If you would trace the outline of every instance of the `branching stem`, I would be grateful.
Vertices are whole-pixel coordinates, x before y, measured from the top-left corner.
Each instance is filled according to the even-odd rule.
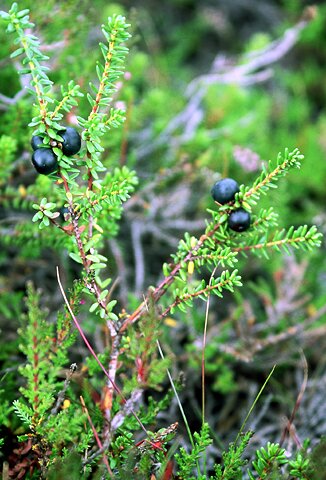
[[[170,305],[166,308],[166,310],[160,316],[165,317],[171,310],[173,308],[189,299],[195,298],[202,295],[206,295],[205,296],[214,290],[223,288],[228,284],[232,284],[232,280],[231,279],[227,279],[223,281],[222,281],[215,285],[209,285],[202,289],[196,292],[192,293],[190,293],[181,297],[177,297],[175,301]]]
[[[59,272],[59,268],[57,266],[57,279],[60,290],[67,308],[74,323],[79,333],[87,348],[100,367],[103,372],[108,379],[113,388],[119,396],[124,404],[127,402],[127,401],[119,387],[116,384],[100,360],[89,342],[82,329],[77,318],[74,314],[69,303],[62,285]],[[134,410],[130,408],[130,411],[137,421],[143,431],[148,435],[146,429],[138,416]]]
[[[139,320],[146,310],[146,306],[149,300],[149,297],[151,297],[155,304],[165,293],[167,288],[172,284],[175,279],[181,268],[181,261],[180,263],[175,264],[171,272],[150,294],[128,318],[124,322],[120,329],[120,333],[126,330],[129,325]],[[213,236],[216,231],[220,228],[221,224],[217,223],[210,231],[204,234],[199,238],[198,242],[195,247],[190,250],[183,260],[183,262],[187,262],[204,243],[207,239]]]
[[[89,116],[87,121],[91,121],[97,114],[99,110],[100,106],[100,102],[107,83],[111,65],[117,32],[112,30],[111,36],[111,40],[109,43],[108,51],[105,63],[104,69],[95,100],[95,103]]]
[[[281,246],[285,244],[289,244],[304,243],[307,241],[305,237],[303,236],[304,237],[290,238],[285,238],[280,240],[267,242],[265,243],[260,243],[253,245],[249,245],[238,247],[233,248],[232,250],[236,252],[246,251],[251,250],[258,249]]]
[[[42,120],[45,124],[45,119],[47,115],[47,109],[46,111],[47,103],[43,98],[40,85],[38,79],[38,77],[36,73],[37,69],[36,70],[35,64],[29,54],[28,49],[28,45],[25,39],[23,38],[20,40],[25,51],[25,53],[28,59],[28,63],[30,68],[33,81],[33,85],[35,89],[36,95],[39,103]],[[19,32],[17,28],[17,32],[19,35]]]

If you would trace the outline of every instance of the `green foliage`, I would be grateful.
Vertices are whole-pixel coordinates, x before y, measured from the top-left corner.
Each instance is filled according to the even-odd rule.
[[[282,249],[289,253],[291,247],[298,249],[310,250],[321,245],[321,235],[315,226],[290,227],[288,231],[275,229],[278,225],[277,217],[272,208],[260,210],[257,215],[253,216],[251,228],[240,235],[229,230],[227,223],[228,215],[236,209],[242,207],[251,211],[252,207],[256,205],[261,195],[266,193],[268,189],[276,187],[276,182],[292,168],[299,168],[303,157],[297,149],[290,153],[287,148],[282,156],[281,152],[277,158],[276,164],[269,162],[268,168],[263,168],[262,172],[250,186],[240,185],[240,192],[235,195],[235,201],[224,205],[217,204],[219,210],[208,210],[212,217],[211,221],[207,223],[205,233],[198,239],[186,233],[185,238],[179,244],[177,253],[172,255],[173,261],[172,265],[164,264],[163,271],[168,280],[172,275],[177,286],[173,289],[174,301],[164,314],[173,313],[176,306],[185,313],[187,307],[192,307],[194,298],[198,297],[204,300],[212,293],[222,298],[224,289],[234,292],[234,288],[242,285],[237,269],[232,271],[224,270],[219,277],[210,279],[209,284],[203,279],[196,282],[189,280],[189,275],[193,274],[194,270],[200,272],[202,266],[217,267],[233,267],[238,260],[237,256],[240,252],[244,254],[249,251],[268,257],[267,250],[272,249],[278,251]],[[273,226],[273,234],[269,233]]]
[[[103,113],[103,108],[108,107],[112,101],[112,95],[116,89],[115,83],[123,72],[123,68],[125,56],[128,50],[123,44],[130,36],[127,29],[130,25],[126,24],[124,17],[118,15],[108,19],[107,25],[103,25],[102,30],[104,36],[108,44],[99,43],[104,60],[104,66],[98,64],[96,70],[99,82],[99,87],[95,87],[91,82],[90,87],[96,96],[95,98],[88,93],[87,97],[92,109],[87,119],[80,117],[78,119],[80,124],[84,129],[83,137],[86,142],[87,157],[86,164],[89,170],[89,174],[97,180],[98,172],[103,171],[103,166],[99,158],[103,149],[100,144],[100,137],[104,135],[110,128],[120,126],[124,118],[123,111],[111,107],[108,113]]]
[[[6,397],[6,390],[2,389],[0,391],[1,404],[0,409],[0,419],[1,425],[6,426],[8,426],[9,422],[10,415],[12,410],[12,406],[11,406],[9,401]]]
[[[131,393],[136,387],[159,389],[166,376],[166,370],[171,362],[168,358],[163,360],[157,357],[157,341],[160,335],[161,325],[157,318],[154,306],[150,306],[147,314],[143,316],[137,326],[129,329],[128,335],[125,339],[124,346],[125,352],[122,357],[125,369],[128,371],[128,366],[132,367],[132,363],[136,362],[137,375],[133,375],[129,380],[125,379],[124,389],[126,393]],[[154,404],[150,410],[149,411],[153,410]]]
[[[65,456],[62,460],[60,457],[50,469],[49,469],[47,478],[50,480],[54,480],[58,478],[64,478],[69,476],[72,480],[79,478],[86,478],[81,476],[82,464],[80,456],[76,451],[72,451],[72,452]]]
[[[26,318],[22,326],[21,335],[23,342],[20,347],[27,360],[27,364],[21,368],[21,374],[27,379],[27,388],[23,387],[22,392],[24,396],[27,400],[33,412],[31,419],[32,426],[37,423],[39,418],[43,418],[54,402],[53,394],[57,383],[57,376],[62,364],[56,364],[55,348],[56,335],[55,337],[54,326],[49,324],[45,319],[44,314],[39,307],[39,296],[41,295],[34,291],[32,285],[29,285],[26,305],[28,310],[28,319]]]
[[[179,453],[174,456],[178,465],[178,474],[180,479],[186,479],[190,480],[199,479],[204,480],[207,476],[198,474],[197,477],[193,476],[193,471],[198,461],[202,456],[212,442],[212,440],[210,437],[210,430],[209,425],[203,424],[202,428],[200,433],[194,432],[194,445],[191,451],[188,454],[185,449],[181,447]]]
[[[311,478],[312,480],[316,480],[320,478],[320,480],[324,480],[325,474],[325,452],[326,440],[324,436],[323,436],[320,441],[315,447],[311,453],[309,457],[309,465],[308,474],[307,478]],[[297,457],[297,465],[293,466],[291,463],[291,467],[296,468],[303,475],[303,479],[306,472],[306,468],[307,462],[300,457],[300,461]],[[324,477],[320,477],[322,472],[323,472]]]
[[[161,334],[163,318],[178,311],[189,314],[188,323],[194,318],[197,299],[224,301],[244,283],[243,258],[252,253],[269,258],[269,252],[310,251],[321,245],[321,234],[310,219],[303,225],[290,226],[276,207],[267,206],[263,194],[272,199],[271,188],[281,191],[284,176],[301,166],[304,157],[297,148],[280,153],[275,162],[262,163],[262,170],[256,176],[237,171],[242,184],[233,202],[207,209],[206,229],[197,235],[186,232],[170,262],[163,265],[164,278],[144,296],[144,301],[132,311],[128,298],[113,298],[115,289],[108,241],[118,234],[124,208],[139,181],[132,167],[143,168],[143,177],[150,178],[162,170],[168,186],[174,172],[178,172],[182,181],[187,177],[197,177],[197,166],[226,172],[234,143],[246,144],[253,137],[265,156],[273,150],[266,138],[268,112],[273,111],[273,100],[257,92],[248,92],[236,85],[212,86],[202,95],[204,119],[192,133],[191,125],[179,123],[180,114],[170,124],[171,116],[184,106],[186,99],[176,98],[174,86],[164,88],[162,79],[152,82],[157,73],[146,54],[136,53],[129,66],[135,81],[129,85],[119,85],[125,68],[130,26],[122,15],[111,15],[102,27],[101,59],[95,65],[95,76],[87,69],[71,80],[68,69],[51,73],[51,78],[59,80],[60,88],[47,76],[49,57],[45,56],[39,39],[31,32],[34,28],[27,9],[21,10],[15,2],[9,11],[0,13],[8,33],[14,35],[12,58],[23,63],[19,73],[31,76],[28,90],[36,100],[33,112],[27,101],[19,102],[22,118],[30,119],[31,134],[43,136],[44,147],[52,149],[58,160],[59,170],[48,177],[40,176],[30,183],[18,185],[14,180],[16,166],[15,157],[26,142],[26,133],[18,126],[18,138],[1,126],[0,154],[3,159],[0,170],[0,193],[4,208],[21,210],[24,218],[3,232],[2,242],[5,247],[21,246],[20,256],[39,257],[42,247],[49,247],[75,262],[64,281],[70,283],[72,274],[78,277],[70,291],[64,295],[65,308],[50,317],[40,305],[41,296],[29,282],[27,289],[26,314],[19,332],[24,362],[18,370],[24,382],[20,389],[21,396],[11,405],[0,390],[4,401],[0,410],[0,419],[7,428],[19,423],[13,434],[21,442],[20,459],[24,459],[24,448],[31,446],[37,461],[29,466],[30,474],[53,478],[57,475],[85,478],[149,478],[153,475],[164,478],[178,441],[169,448],[176,434],[177,422],[154,432],[157,419],[172,400],[171,390],[157,400],[144,394],[150,389],[157,395],[162,392],[170,359],[157,358],[157,341]],[[274,478],[287,474],[305,479],[312,469],[306,452],[298,452],[289,460],[280,445],[269,443],[257,450],[249,478]],[[212,441],[208,424],[204,422],[200,433],[194,433],[190,449],[181,447],[175,457],[178,479],[206,479],[206,458]],[[214,466],[216,480],[241,480],[246,463],[245,450],[253,433],[249,431],[222,453],[222,463]],[[213,338],[206,351],[207,373],[215,375],[215,387],[224,394],[237,389],[235,376],[224,355],[214,366],[216,345],[223,343],[223,331],[220,338]],[[71,119],[81,129],[83,148],[73,158],[63,154],[61,133]],[[241,235],[228,229],[228,216],[239,207],[251,212],[251,227]],[[186,43],[175,48],[171,64],[180,60],[198,39],[199,31],[184,29],[191,33]],[[128,218],[140,222],[152,217],[145,199],[135,199],[136,208]],[[139,196],[162,194],[165,184],[158,181],[155,188],[141,178]],[[139,147],[128,129],[136,130],[147,122],[150,126],[141,136],[146,144]],[[256,104],[257,113],[244,128],[238,129],[239,116],[244,115]],[[71,322],[76,326],[87,349],[77,348]],[[117,93],[136,113],[125,112],[116,102]],[[267,38],[256,38],[247,49],[266,47]],[[18,114],[9,106],[4,116],[14,125]],[[286,114],[296,122],[300,107],[293,104]],[[224,137],[217,166],[215,151],[221,131]],[[76,374],[75,364],[69,365],[73,353],[83,365]],[[137,95],[147,82],[147,93],[143,102],[138,102]],[[162,160],[148,162],[149,155],[157,151],[161,153]],[[93,58],[84,58],[79,61],[86,67],[97,60],[95,52]],[[193,344],[187,351],[197,356],[193,364],[198,367],[198,350]],[[129,140],[134,149],[126,165],[126,153]],[[285,145],[277,124],[275,138]],[[68,50],[61,53],[61,60],[70,61]],[[171,141],[171,132],[181,132],[175,141]],[[74,75],[77,61],[73,58],[70,65]],[[203,32],[205,23],[202,17],[197,22]],[[199,94],[193,83],[192,98]],[[77,37],[83,29],[74,26]],[[58,269],[58,281],[60,285],[61,265]],[[8,318],[14,315],[8,310],[4,312]],[[202,327],[192,335],[202,335]],[[196,180],[186,178],[193,187]],[[121,245],[127,246],[127,240],[122,238]],[[74,57],[74,43],[69,54]],[[59,17],[64,7],[59,5]],[[90,344],[96,339],[96,348]]]
[[[14,163],[13,162],[17,147],[17,143],[15,139],[7,135],[2,135],[0,138],[0,156],[1,160],[0,175],[1,180],[0,181],[1,186],[5,185],[14,167]]]
[[[230,445],[228,450],[223,453],[223,465],[215,465],[215,480],[233,480],[242,479],[242,468],[247,462],[242,458],[244,451],[248,444],[253,434],[254,433],[249,431],[244,435],[240,437],[239,446],[234,443]]]
[[[123,71],[124,57],[128,50],[123,44],[130,36],[127,30],[128,26],[120,15],[108,19],[108,23],[101,28],[108,45],[101,44],[105,66],[97,65],[97,74],[100,82],[97,89],[91,82],[94,98],[87,93],[91,109],[87,118],[78,117],[80,125],[84,128],[83,135],[85,146],[79,154],[86,157],[85,161],[73,159],[64,155],[59,147],[61,126],[59,122],[63,119],[62,110],[67,112],[77,105],[76,99],[82,95],[79,86],[70,81],[67,89],[62,88],[62,100],[56,100],[52,95],[52,84],[45,73],[47,69],[41,65],[47,58],[39,51],[39,41],[34,35],[26,33],[26,28],[32,28],[27,10],[19,12],[17,4],[14,4],[8,13],[3,12],[2,17],[7,24],[7,32],[17,34],[15,42],[23,45],[14,52],[15,57],[24,53],[25,57],[24,62],[30,67],[19,73],[32,73],[31,92],[37,97],[40,114],[32,119],[30,126],[35,128],[33,134],[44,136],[44,145],[51,145],[58,158],[60,168],[58,174],[52,174],[63,189],[55,192],[55,201],[48,201],[45,196],[40,203],[31,201],[29,205],[38,211],[31,220],[42,230],[51,224],[57,227],[57,234],[43,235],[31,231],[31,226],[27,224],[27,230],[18,226],[16,232],[17,242],[25,243],[27,239],[35,238],[45,245],[57,243],[58,248],[69,245],[71,258],[85,266],[88,276],[106,267],[107,258],[96,251],[103,246],[104,236],[93,234],[94,229],[104,235],[104,228],[108,236],[113,236],[118,232],[117,224],[122,212],[121,203],[127,200],[137,181],[134,173],[125,166],[108,173],[100,179],[99,174],[105,170],[99,157],[103,150],[100,144],[100,138],[108,129],[119,126],[123,118],[122,112],[118,109],[112,108],[106,111],[116,89],[115,83]],[[106,306],[98,310],[97,306],[103,306],[108,291],[104,290],[96,294],[96,302],[91,304],[91,311],[97,311],[101,316],[116,320],[116,316],[112,311],[115,302],[107,302]],[[71,229],[58,223],[59,211],[58,202],[68,205],[71,218]],[[87,173],[83,175],[84,185],[77,184],[76,179],[84,167]],[[63,234],[71,235],[73,229],[75,233],[75,241],[71,239],[62,240]],[[94,287],[89,287],[87,293],[94,292]],[[84,226],[91,224],[87,231]],[[50,188],[47,183],[44,188]],[[92,279],[88,284],[94,284]]]
[[[54,325],[46,321],[44,312],[39,308],[40,294],[36,292],[31,284],[29,284],[26,304],[28,312],[21,328],[21,334],[22,342],[20,348],[26,358],[26,364],[20,368],[20,373],[25,379],[25,385],[20,390],[25,400],[15,400],[13,405],[16,413],[24,424],[28,426],[32,436],[35,437],[37,444],[41,438],[42,449],[51,448],[51,456],[54,460],[64,444],[74,443],[77,435],[79,436],[83,420],[80,409],[74,407],[66,408],[59,412],[67,390],[69,382],[64,385],[60,377],[61,370],[67,367],[67,351],[74,341],[74,336],[71,331],[70,322],[67,322],[67,315],[60,315],[56,330]],[[77,284],[72,299],[77,302],[79,297]],[[44,452],[45,457],[49,454]]]
[[[279,470],[281,465],[287,463],[287,459],[285,453],[285,449],[281,448],[278,444],[268,443],[266,449],[263,447],[256,452],[256,459],[253,463],[253,468],[258,474],[261,479],[273,478],[277,478],[279,475]],[[250,472],[249,476],[251,480],[255,478]]]
[[[310,460],[302,455],[299,451],[296,455],[295,459],[289,462],[290,467],[290,475],[291,475],[298,478],[299,479],[304,479],[309,478],[308,476],[310,468]]]

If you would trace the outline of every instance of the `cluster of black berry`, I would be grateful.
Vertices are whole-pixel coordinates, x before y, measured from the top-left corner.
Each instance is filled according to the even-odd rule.
[[[58,165],[57,157],[50,146],[43,145],[43,137],[37,135],[32,137],[31,141],[31,145],[34,151],[32,158],[32,162],[37,172],[41,174],[48,175],[56,171],[57,171]],[[77,131],[72,127],[68,127],[63,131],[59,131],[58,133],[63,140],[62,142],[57,142],[51,145],[61,148],[64,155],[69,156],[75,155],[81,149],[81,137]]]
[[[225,204],[233,201],[236,193],[239,192],[239,186],[237,182],[233,179],[229,178],[225,178],[217,182],[216,182],[212,188],[211,193],[214,200],[220,204]],[[242,232],[246,230],[250,227],[251,220],[249,212],[242,208],[240,208],[231,212],[228,218],[228,224],[229,228],[233,230],[238,232]]]

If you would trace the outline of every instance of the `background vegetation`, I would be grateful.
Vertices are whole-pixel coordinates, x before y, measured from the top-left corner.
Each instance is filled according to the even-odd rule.
[[[156,285],[162,277],[162,266],[175,251],[185,231],[199,237],[209,217],[206,208],[215,208],[210,193],[213,182],[226,175],[248,185],[257,177],[263,164],[285,148],[298,148],[306,156],[301,169],[280,180],[278,188],[260,201],[263,208],[275,207],[281,226],[315,225],[325,233],[326,125],[325,103],[326,5],[306,10],[306,1],[221,1],[169,0],[158,5],[153,1],[109,3],[102,0],[57,2],[22,1],[19,8],[29,8],[50,69],[49,76],[57,87],[73,80],[85,89],[90,80],[96,82],[94,64],[102,58],[98,43],[103,40],[100,27],[112,13],[126,15],[132,33],[124,76],[119,81],[113,105],[126,111],[124,126],[109,131],[103,138],[103,163],[107,169],[126,166],[137,173],[138,181],[134,194],[126,201],[119,226],[113,223],[105,239],[104,253],[108,258],[108,275],[112,280],[112,294],[128,312],[135,310],[150,285]],[[252,461],[256,449],[270,442],[281,442],[288,453],[305,446],[312,455],[326,431],[324,410],[326,387],[325,364],[326,265],[325,244],[312,252],[271,253],[267,259],[241,257],[239,263],[244,285],[234,293],[212,298],[209,305],[206,356],[206,418],[214,444],[205,445],[207,472],[212,475],[214,463],[219,462],[229,443],[234,441],[260,389],[274,365],[278,364],[245,428],[255,431],[244,456]],[[24,381],[19,370],[29,352],[20,351],[17,330],[27,328],[24,319],[37,295],[32,289],[26,306],[27,284],[40,288],[39,301],[47,322],[53,325],[63,302],[55,274],[58,265],[66,284],[71,286],[81,269],[68,255],[63,243],[33,230],[31,204],[45,189],[48,179],[36,175],[30,161],[31,154],[29,121],[36,115],[32,100],[25,90],[26,78],[17,74],[20,58],[9,59],[14,47],[4,25],[0,30],[0,273],[1,385],[4,400],[0,406],[4,442],[1,463],[23,461],[16,436],[26,433],[12,406]],[[160,324],[159,336],[172,376],[180,386],[179,396],[192,432],[201,430],[201,355],[206,303],[198,301],[185,315],[175,311]],[[97,366],[83,363],[88,353],[79,336],[67,355],[67,370],[74,361],[79,367],[72,387],[96,407],[99,385],[92,376]],[[177,443],[189,449],[186,431],[175,396],[171,395],[155,420],[154,431],[178,421]],[[100,352],[105,344],[101,323],[95,323],[80,304],[80,316],[85,331]],[[145,404],[151,396],[161,401],[171,386],[163,374],[159,381],[148,381],[145,391]],[[79,112],[71,111],[64,121],[76,126],[76,115],[87,116],[89,106],[86,97],[79,100]],[[152,363],[159,358],[155,348],[150,352]],[[1,9],[8,10],[12,2],[1,2]],[[55,372],[63,380],[66,372]],[[32,478],[22,466],[23,475]],[[152,375],[160,375],[160,366]],[[283,478],[307,478],[293,475]]]

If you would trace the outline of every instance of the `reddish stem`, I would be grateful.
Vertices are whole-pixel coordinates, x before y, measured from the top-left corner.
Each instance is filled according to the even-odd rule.
[[[179,272],[181,268],[181,261],[174,265],[171,273],[154,289],[132,314],[128,317],[126,319],[122,325],[119,332],[120,334],[127,329],[129,325],[135,323],[143,314],[146,310],[146,306],[151,298],[155,304],[165,294],[166,290],[173,282],[175,278]],[[182,261],[183,262],[189,261],[196,251],[203,245],[206,240],[214,235],[221,225],[220,223],[217,223],[212,230],[205,234],[200,237],[198,242],[196,246],[190,250]]]
[[[80,399],[82,406],[83,409],[86,414],[87,418],[92,430],[98,446],[100,450],[101,449],[103,448],[103,445],[100,439],[93,423],[90,416],[87,408],[85,404],[84,400],[82,396],[80,396]],[[113,473],[110,467],[107,459],[105,453],[103,453],[103,461],[106,466],[106,467],[111,478],[113,478]]]
[[[114,389],[120,397],[124,405],[127,401],[120,389],[112,379],[102,363],[99,359],[88,340],[83,331],[80,325],[78,320],[74,314],[72,310],[68,301],[61,282],[58,267],[57,268],[57,279],[60,290],[63,297],[68,310],[75,325],[77,329],[87,348],[96,361]],[[142,429],[147,435],[147,431],[136,413],[133,409],[129,409],[139,424]]]

